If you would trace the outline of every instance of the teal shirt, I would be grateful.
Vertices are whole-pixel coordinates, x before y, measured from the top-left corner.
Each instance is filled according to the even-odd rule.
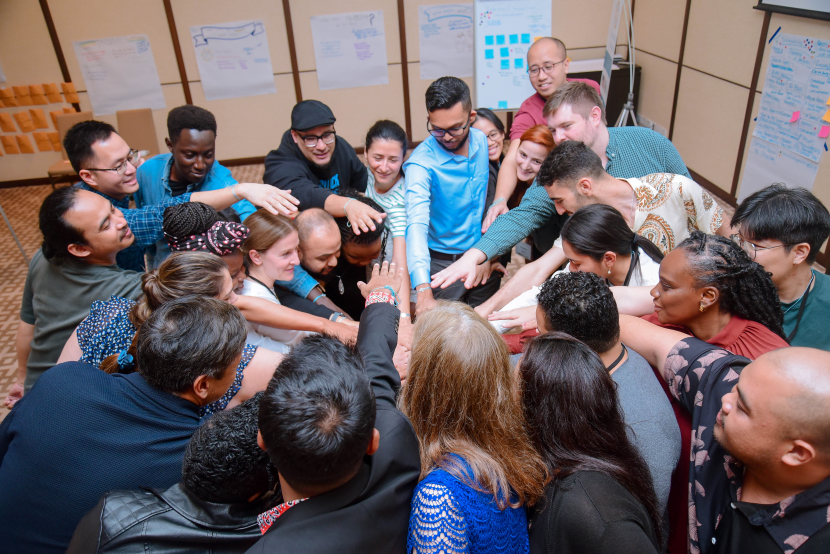
[[[830,351],[830,310],[830,276],[820,273],[813,270],[815,278],[815,283],[808,297],[797,333],[791,342],[791,346],[810,347]],[[802,297],[793,302],[781,304],[784,311],[784,332],[788,337],[796,325],[797,318],[801,305]]]

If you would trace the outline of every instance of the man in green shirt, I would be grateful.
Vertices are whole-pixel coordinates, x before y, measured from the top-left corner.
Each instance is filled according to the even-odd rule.
[[[748,196],[737,208],[732,220],[732,226],[740,231],[732,237],[770,274],[777,288],[784,316],[784,330],[792,346],[804,346],[830,351],[830,277],[814,270],[812,266],[821,247],[830,234],[830,211],[809,191],[802,188],[790,188],[778,182]]]

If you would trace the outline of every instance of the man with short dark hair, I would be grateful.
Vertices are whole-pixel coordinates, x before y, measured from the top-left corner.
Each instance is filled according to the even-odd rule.
[[[320,336],[306,338],[285,357],[261,400],[259,418],[259,443],[268,453],[278,472],[284,503],[262,514],[259,522],[265,536],[248,552],[263,553],[272,551],[330,553],[396,552],[405,550],[411,498],[420,473],[419,443],[410,422],[396,407],[395,395],[401,383],[392,361],[392,353],[396,346],[399,312],[391,303],[393,298],[387,287],[399,290],[403,274],[384,262],[382,270],[375,266],[371,280],[360,288],[368,299],[362,316],[356,351],[330,337]]]
[[[453,263],[481,237],[481,222],[485,212],[489,172],[487,137],[479,130],[471,127],[477,113],[472,109],[470,90],[464,81],[455,77],[442,77],[431,84],[426,92],[427,126],[430,136],[415,149],[403,166],[406,182],[405,200],[407,216],[407,262],[413,287],[417,292],[417,314],[422,313],[435,305],[435,297],[451,300],[461,300],[473,306],[481,304],[498,289],[499,280],[487,272],[488,283],[467,289],[457,284],[433,294],[429,278]]]
[[[232,384],[247,336],[245,321],[238,309],[228,303],[214,298],[189,296],[167,302],[154,311],[139,329],[134,360],[137,371],[127,374],[109,374],[83,362],[68,362],[52,367],[16,405],[0,425],[0,517],[4,527],[3,540],[19,552],[64,552],[80,519],[107,491],[145,486],[167,488],[180,481],[182,458],[188,440],[199,424],[199,408],[220,399]]]
[[[216,554],[228,554],[241,552],[253,545],[261,536],[257,520],[258,515],[281,501],[281,493],[272,494],[278,484],[276,474],[267,455],[257,445],[257,421],[261,392],[236,407],[216,413],[195,431],[185,450],[181,473],[182,481],[165,490],[150,489],[111,491],[104,495],[100,501],[79,523],[68,549],[68,554],[85,554],[126,553],[138,548],[164,547],[183,553],[202,547]],[[127,519],[123,517],[125,512],[136,515]]]
[[[366,190],[368,174],[365,166],[359,159],[351,145],[343,138],[337,135],[334,124],[336,120],[330,108],[322,102],[315,100],[303,100],[293,107],[291,117],[291,128],[284,133],[280,146],[265,157],[264,181],[293,194],[299,201],[299,209],[304,210],[313,207],[322,208],[335,217],[347,217],[356,230],[367,231],[382,223],[385,216],[368,207],[336,194],[340,187],[349,188],[362,192]]]
[[[817,255],[830,234],[830,214],[825,206],[808,190],[801,188],[790,188],[778,182],[753,193],[738,206],[732,219],[732,224],[739,232],[731,237],[740,244],[752,258],[769,272],[778,292],[784,314],[784,330],[792,346],[806,346],[830,351],[830,277],[811,268]]]
[[[215,190],[231,186],[237,183],[229,170],[216,161],[215,148],[217,125],[214,115],[206,109],[193,105],[185,105],[174,108],[168,113],[167,122],[168,137],[164,141],[170,153],[157,155],[144,162],[138,169],[136,176],[139,186],[133,196],[137,208],[155,205],[189,192]],[[167,244],[163,238],[147,249],[147,254],[152,260],[152,266],[157,267],[171,253]],[[245,199],[230,206],[242,221],[257,209]]]
[[[681,434],[670,403],[647,362],[638,354],[620,342],[619,315],[614,297],[603,279],[589,271],[559,274],[543,284],[538,295],[537,322],[540,333],[556,331],[566,333],[583,342],[599,355],[617,386],[618,399],[631,440],[638,449],[649,468],[661,513],[665,515],[671,484],[671,477],[679,459],[681,448]]]

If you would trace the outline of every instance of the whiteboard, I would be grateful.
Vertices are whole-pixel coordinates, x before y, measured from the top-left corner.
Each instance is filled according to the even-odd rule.
[[[474,69],[474,106],[500,110],[518,110],[522,102],[535,92],[527,75],[526,52],[536,38],[551,36],[551,0],[475,0],[474,5],[475,46]]]
[[[758,4],[755,8],[761,10],[805,17],[830,20],[830,1],[826,0],[758,0]]]

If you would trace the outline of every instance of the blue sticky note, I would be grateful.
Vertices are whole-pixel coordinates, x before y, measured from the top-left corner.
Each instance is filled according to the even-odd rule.
[[[500,49],[500,57],[509,57],[509,49],[508,47],[504,47]]]
[[[521,58],[518,58],[514,59],[514,68],[518,69],[522,69],[523,67],[523,59]]]
[[[518,44],[519,40],[519,35],[517,34],[511,34],[513,35],[509,35],[509,43],[512,44]]]
[[[503,35],[500,35],[496,36],[496,42],[498,45],[502,45],[505,44],[505,36]]]
[[[508,59],[502,59],[501,62],[501,69],[504,70],[509,70],[510,68],[510,60]]]
[[[485,37],[485,45],[490,46],[494,44],[494,36],[490,35],[486,36]]]
[[[492,49],[485,49],[485,59],[493,59],[494,57],[494,50]]]
[[[530,39],[530,34],[522,34],[521,37],[521,43],[524,44],[528,44],[531,42]]]
[[[498,109],[506,109],[508,108],[507,101],[499,101],[498,104]]]

